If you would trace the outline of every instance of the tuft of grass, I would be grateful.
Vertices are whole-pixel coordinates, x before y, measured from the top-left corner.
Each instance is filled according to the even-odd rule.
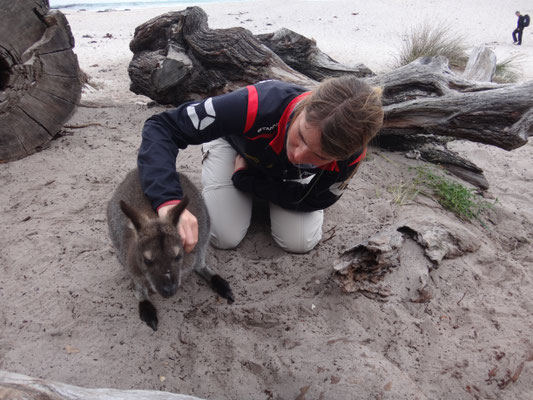
[[[464,38],[458,35],[453,33],[447,25],[440,23],[439,25],[433,26],[426,22],[410,29],[410,31],[404,34],[406,38],[397,58],[396,67],[404,66],[421,57],[436,56],[445,56],[449,61],[450,67],[464,69],[468,60],[467,49]]]
[[[505,59],[497,64],[493,82],[500,83],[511,83],[516,82],[519,80],[522,73],[519,67],[519,63],[523,60],[524,56],[523,54],[515,54]]]
[[[388,191],[393,197],[392,201],[396,204],[401,205],[405,205],[411,203],[414,199],[420,192],[419,188],[414,185],[416,184],[411,183],[407,183],[400,181],[399,185],[392,186],[388,188]]]
[[[429,188],[435,198],[442,207],[452,212],[458,217],[463,220],[469,221],[475,218],[484,225],[479,216],[483,210],[490,208],[496,204],[497,200],[493,203],[488,202],[476,193],[474,189],[470,189],[459,183],[439,174],[427,167],[417,167],[417,177],[414,184],[418,187],[423,186]],[[422,190],[421,193],[426,194]]]

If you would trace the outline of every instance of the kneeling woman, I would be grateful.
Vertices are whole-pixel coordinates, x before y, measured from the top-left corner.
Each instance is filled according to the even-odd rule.
[[[322,237],[323,209],[332,205],[338,200],[366,154],[366,147],[382,126],[383,116],[379,90],[354,77],[343,77],[325,80],[313,91],[278,81],[264,81],[230,93],[182,105],[175,109],[152,116],[144,125],[138,163],[143,190],[161,218],[182,199],[182,192],[175,164],[179,149],[195,144],[202,144],[203,159],[202,175],[203,191],[212,223],[212,243],[215,247],[227,249],[236,247],[244,237],[250,224],[254,196],[269,201],[272,236],[281,247],[289,252],[304,253],[313,249]],[[198,241],[196,216],[185,210],[178,227],[187,251],[192,250]]]

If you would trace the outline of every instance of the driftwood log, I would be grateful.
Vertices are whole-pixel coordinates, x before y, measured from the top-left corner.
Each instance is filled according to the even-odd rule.
[[[19,0],[2,2],[2,22],[0,26],[0,162],[19,159],[38,150],[56,134],[75,109],[81,94],[81,86],[77,59],[72,50],[74,42],[68,23],[64,15],[57,11],[49,11],[48,0]]]
[[[385,106],[385,125],[379,136],[415,136],[420,134],[433,136],[468,140],[496,146],[506,150],[512,150],[525,144],[533,131],[533,81],[517,84],[502,85],[489,82],[474,82],[465,80],[450,71],[447,59],[443,57],[432,57],[419,59],[392,72],[368,79],[371,84],[381,86],[383,90],[383,102]]]
[[[275,32],[256,36],[260,41],[282,59],[287,65],[314,80],[321,81],[326,78],[342,76],[348,74],[353,74],[359,77],[367,77],[376,75],[370,69],[363,64],[359,64],[353,67],[347,66],[340,63],[333,59],[318,48],[315,41],[288,29],[283,28]]]
[[[453,73],[444,57],[422,58],[404,67],[376,76],[363,65],[351,68],[338,63],[317,49],[314,42],[286,29],[270,34],[255,36],[243,28],[236,28],[212,30],[208,27],[206,14],[201,8],[193,7],[182,11],[169,13],[153,19],[138,27],[130,46],[134,55],[129,67],[132,92],[148,96],[159,103],[178,105],[186,101],[221,94],[263,79],[277,79],[298,84],[311,89],[324,77],[354,74],[383,89],[385,123],[376,144],[393,150],[418,148],[423,159],[440,163],[451,171],[481,188],[486,188],[488,184],[479,168],[446,149],[446,141],[461,139],[473,141],[511,150],[524,145],[533,131],[533,82],[504,85],[481,81],[491,75],[492,59],[490,53],[480,48],[471,61],[465,75],[460,76]]]
[[[130,48],[134,55],[128,69],[131,81],[130,90],[138,94],[144,94],[159,103],[177,105],[183,102],[228,92],[245,85],[266,79],[278,79],[306,86],[312,85],[316,82],[289,67],[274,53],[266,47],[247,30],[243,28],[235,28],[215,30],[208,29],[206,13],[200,7],[191,7],[183,11],[168,13],[153,19],[137,27]]]
[[[196,397],[153,390],[124,390],[99,388],[93,389],[89,389],[57,382],[34,378],[24,375],[12,373],[5,371],[0,371],[0,400],[111,400],[202,400]]]
[[[369,83],[383,87],[383,102],[385,106],[385,124],[374,144],[392,150],[418,150],[422,159],[442,166],[455,175],[481,189],[488,189],[488,183],[481,169],[446,148],[446,142],[455,139],[463,139],[495,146],[509,151],[525,144],[533,131],[533,81],[517,84],[501,85],[489,82],[477,82],[468,80],[456,75],[449,68],[445,57],[420,58],[403,67],[379,76],[368,78]]]

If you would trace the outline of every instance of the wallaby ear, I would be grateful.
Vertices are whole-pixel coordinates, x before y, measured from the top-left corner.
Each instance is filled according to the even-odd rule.
[[[143,219],[142,215],[138,212],[132,207],[130,206],[125,202],[121,200],[120,203],[120,207],[126,216],[130,219],[134,226],[138,232],[141,228],[141,224]]]
[[[173,225],[177,225],[179,221],[179,219],[181,215],[189,203],[189,197],[185,195],[178,205],[172,208],[168,215],[169,220],[170,220]]]

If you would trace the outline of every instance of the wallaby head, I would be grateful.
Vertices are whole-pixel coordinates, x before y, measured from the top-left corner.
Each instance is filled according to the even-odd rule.
[[[140,272],[145,276],[154,291],[166,298],[173,296],[181,284],[182,277],[194,266],[185,264],[183,260],[185,255],[181,239],[177,227],[181,215],[189,203],[189,199],[186,195],[181,202],[168,213],[165,219],[161,219],[155,215],[151,217],[140,212],[121,200],[120,205],[121,210],[131,222],[132,229],[135,233],[135,239],[130,248],[128,257],[131,262],[135,263]]]

